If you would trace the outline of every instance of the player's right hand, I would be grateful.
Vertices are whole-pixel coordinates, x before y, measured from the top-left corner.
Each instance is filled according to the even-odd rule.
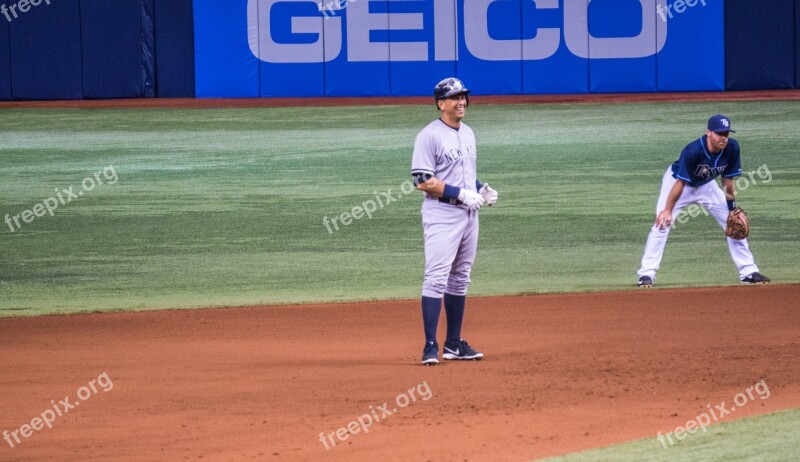
[[[482,186],[479,192],[484,199],[486,205],[490,206],[490,207],[494,205],[497,201],[498,197],[498,192],[492,188],[487,183]]]
[[[656,222],[657,227],[661,230],[664,230],[672,225],[672,215],[671,211],[665,209],[660,212],[657,217]]]
[[[475,211],[479,209],[483,205],[485,201],[482,195],[476,192],[462,188],[458,198],[465,205],[471,210]]]

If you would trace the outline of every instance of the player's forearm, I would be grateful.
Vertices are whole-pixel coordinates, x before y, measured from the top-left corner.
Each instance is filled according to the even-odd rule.
[[[434,177],[431,177],[424,181],[417,180],[417,189],[425,192],[430,196],[435,198],[460,199],[461,191],[460,187],[449,185]]]
[[[722,186],[725,193],[727,199],[734,199],[736,194],[735,189],[735,181],[730,178],[722,178]]]
[[[724,193],[725,193],[727,206],[729,211],[733,211],[736,207],[735,196],[736,196],[735,187],[735,181],[730,178],[722,178],[722,185]]]
[[[434,177],[431,177],[424,182],[420,182],[416,184],[417,189],[424,192],[433,197],[438,198],[443,197],[445,188],[445,183],[441,181]]]
[[[673,186],[667,199],[665,209],[671,213],[678,200],[681,196],[683,192],[685,184],[684,180],[677,180]]]
[[[435,198],[456,199],[463,201],[465,195],[476,195],[481,194],[475,192],[468,188],[463,188],[447,184],[435,177],[431,176],[426,176],[419,174],[414,174],[414,178],[417,189],[425,192],[430,196]],[[476,190],[480,191],[483,185],[476,179]],[[497,200],[495,195],[493,203]]]

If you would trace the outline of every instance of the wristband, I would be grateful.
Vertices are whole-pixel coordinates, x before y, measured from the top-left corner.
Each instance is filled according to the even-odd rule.
[[[461,192],[461,188],[446,184],[445,184],[443,193],[442,198],[447,199],[455,199],[457,200]]]
[[[731,200],[726,199],[728,210],[731,211],[735,210],[736,206],[735,199],[729,199]]]

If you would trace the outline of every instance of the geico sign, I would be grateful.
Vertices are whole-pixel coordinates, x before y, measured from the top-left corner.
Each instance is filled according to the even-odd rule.
[[[311,43],[277,43],[271,31],[273,6],[280,3],[312,3],[317,9],[321,3],[310,0],[248,0],[248,36],[251,52],[261,60],[273,63],[319,63],[336,59],[342,51],[342,18],[334,15],[323,18],[323,13],[313,16],[277,17],[273,19],[291,21],[286,25],[292,34],[315,34],[316,40]],[[664,5],[665,0],[640,0],[642,13],[642,29],[638,35],[631,37],[592,37],[588,29],[588,9],[590,0],[563,0],[564,34],[566,46],[577,57],[594,59],[647,57],[658,53],[666,43],[668,23],[656,20],[658,4]],[[352,62],[391,61],[429,61],[429,42],[408,42],[404,41],[376,42],[370,40],[370,31],[418,31],[424,29],[423,13],[369,13],[369,0],[342,0],[337,3],[346,6],[347,60]],[[491,4],[497,0],[464,0],[463,5],[463,32],[467,49],[477,58],[490,61],[542,60],[554,55],[560,46],[561,34],[560,28],[538,28],[533,38],[496,40],[489,35],[488,11]],[[434,0],[433,25],[434,61],[457,60],[458,31],[456,25],[456,2],[452,0]],[[559,9],[559,0],[533,0],[537,9]]]

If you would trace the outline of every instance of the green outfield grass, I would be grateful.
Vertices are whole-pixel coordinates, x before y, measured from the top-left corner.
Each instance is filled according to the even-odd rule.
[[[800,447],[797,443],[797,439],[800,434],[800,410],[789,410],[768,415],[743,419],[736,421],[707,427],[706,432],[696,429],[694,434],[682,433],[682,440],[673,439],[674,444],[670,444],[668,439],[664,438],[663,443],[656,437],[649,438],[626,444],[572,454],[566,456],[544,459],[547,462],[638,462],[642,461],[655,462],[732,461],[742,460],[763,462],[800,460]]]
[[[406,193],[414,134],[437,115],[433,106],[323,108],[76,110],[7,109],[0,112],[0,219],[19,214],[65,189],[81,190],[83,180],[112,165],[118,181],[98,187],[13,231],[0,222],[0,316],[115,309],[137,309],[412,298],[419,297],[423,264],[419,192]],[[800,102],[769,102],[586,105],[481,105],[477,96],[467,118],[478,138],[479,178],[501,191],[498,206],[481,211],[481,238],[471,292],[478,295],[633,289],[646,235],[654,216],[661,175],[687,142],[702,134],[707,116],[719,111],[731,115],[743,152],[743,170],[754,173],[737,201],[749,212],[753,225],[751,247],[762,270],[778,283],[799,282],[800,198]],[[672,235],[657,283],[658,287],[701,286],[739,283],[720,228],[706,215],[682,223]],[[322,218],[329,219],[390,191],[395,201],[329,234]]]

